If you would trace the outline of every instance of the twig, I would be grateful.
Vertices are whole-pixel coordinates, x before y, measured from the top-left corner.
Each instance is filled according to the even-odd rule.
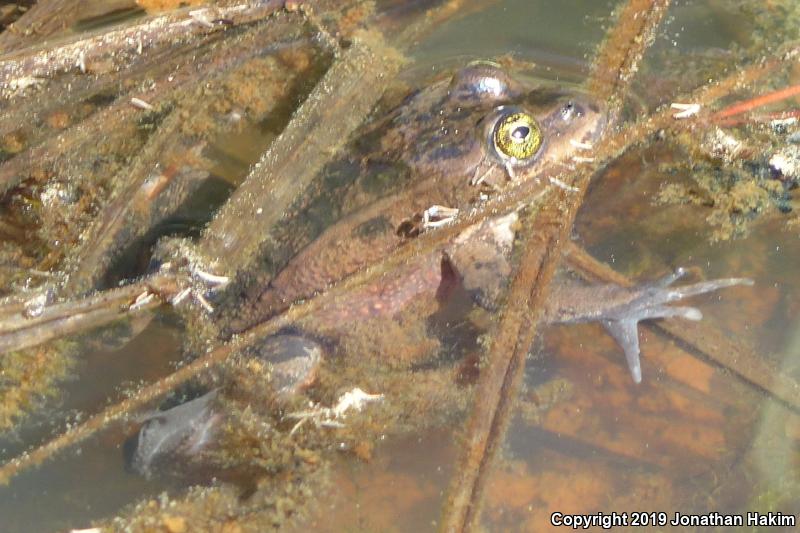
[[[124,67],[129,58],[139,56],[145,50],[189,36],[227,30],[231,24],[242,24],[266,17],[283,7],[283,0],[247,2],[229,7],[184,9],[165,15],[154,17],[142,23],[102,33],[88,38],[80,38],[72,42],[56,47],[44,47],[40,49],[9,54],[0,63],[0,94],[7,97],[16,95],[20,80],[42,80],[76,68],[79,63],[109,61],[118,68]],[[197,21],[203,17],[208,20],[226,20],[230,23],[205,25]]]
[[[251,267],[270,232],[315,178],[322,167],[343,144],[351,132],[361,123],[383,92],[385,85],[399,69],[404,60],[397,52],[387,46],[380,35],[361,31],[356,36],[352,46],[342,53],[298,110],[287,127],[273,143],[244,182],[218,212],[207,228],[198,247],[201,255],[208,258],[208,263],[218,265],[214,269],[232,278]]]
[[[610,31],[595,59],[591,75],[586,85],[587,91],[600,101],[609,101],[609,114],[613,119],[620,110],[626,95],[645,51],[653,41],[655,31],[668,8],[670,0],[630,0],[620,12],[617,22]]]
[[[451,480],[441,524],[441,531],[454,532],[477,530],[479,526],[483,488],[496,452],[502,443],[524,370],[525,359],[530,349],[563,243],[568,242],[572,225],[594,172],[584,164],[569,184],[577,190],[557,189],[557,194],[522,232],[521,244],[524,250],[517,273],[510,287],[505,309],[493,338],[486,367],[482,369],[468,425],[464,453]],[[620,83],[635,72],[649,36],[660,21],[668,1],[654,0],[643,3],[639,0],[631,0],[618,25],[622,27],[629,19],[640,22],[634,40],[629,35],[627,48],[621,53],[614,51],[613,56],[622,58],[613,72],[615,81],[610,84],[600,79],[607,72],[595,71],[595,77],[588,82],[589,87],[605,88],[601,94],[613,101],[610,120],[614,121],[628,83]],[[606,48],[618,46],[616,36],[619,32],[615,30],[605,44]],[[601,52],[600,56],[612,56],[612,52]]]
[[[26,316],[21,313],[8,314],[4,313],[0,314],[0,354],[34,346],[59,337],[81,332],[103,325],[132,314],[147,312],[159,306],[177,292],[178,286],[175,277],[158,275],[124,287],[107,291],[78,300],[43,307],[32,316]],[[151,299],[140,299],[141,295],[152,295]]]

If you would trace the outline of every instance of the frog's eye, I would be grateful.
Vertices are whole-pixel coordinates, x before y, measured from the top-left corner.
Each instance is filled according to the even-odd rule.
[[[491,136],[495,151],[503,159],[509,159],[512,163],[529,159],[537,153],[542,143],[542,132],[534,118],[527,113],[520,111],[501,116],[495,126]]]

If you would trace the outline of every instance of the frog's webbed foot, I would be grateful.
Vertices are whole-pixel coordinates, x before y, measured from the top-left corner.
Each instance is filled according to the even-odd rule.
[[[666,304],[680,300],[684,298],[738,285],[752,285],[753,281],[746,278],[729,278],[700,282],[680,287],[670,287],[674,282],[686,274],[686,269],[678,268],[672,273],[653,283],[634,289],[638,295],[629,301],[604,311],[601,321],[606,329],[623,349],[633,380],[637,383],[641,382],[641,371],[638,326],[639,321],[658,318],[679,317],[695,321],[703,318],[700,309],[688,306],[670,306]]]

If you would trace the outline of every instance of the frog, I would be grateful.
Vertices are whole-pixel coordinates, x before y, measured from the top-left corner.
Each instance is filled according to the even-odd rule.
[[[399,105],[361,130],[353,146],[352,158],[363,172],[341,191],[340,203],[356,206],[302,248],[268,284],[244,299],[232,324],[235,332],[274,316],[296,300],[309,297],[404,245],[420,233],[437,230],[459,214],[479,205],[511,185],[528,179],[543,202],[554,189],[569,187],[558,177],[591,156],[591,148],[602,139],[608,120],[600,104],[578,90],[542,84],[528,88],[498,63],[476,60],[448,77],[408,94]],[[396,313],[416,297],[439,292],[444,284],[460,283],[484,308],[496,309],[512,271],[510,262],[518,221],[518,211],[487,218],[457,235],[445,248],[414,259],[412,264],[338,300],[319,313],[320,321],[347,324],[349,320]],[[642,380],[637,324],[643,320],[672,317],[699,320],[703,314],[695,307],[665,305],[691,296],[737,285],[751,285],[753,280],[742,278],[715,279],[676,288],[673,284],[688,272],[680,267],[659,280],[632,288],[615,286],[587,287],[567,276],[558,282],[542,315],[545,324],[600,322],[622,348],[634,383]],[[367,191],[383,178],[375,178],[370,168],[402,168],[402,176],[381,196],[367,203]]]
[[[427,231],[436,229],[461,212],[466,212],[502,191],[510,184],[533,178],[537,189],[547,190],[566,166],[574,165],[573,157],[581,157],[603,130],[606,119],[599,106],[577,91],[539,85],[529,89],[496,63],[478,60],[449,76],[410,93],[399,104],[380,114],[358,132],[342,157],[327,167],[319,181],[288,214],[274,241],[282,243],[265,252],[276,275],[258,280],[240,293],[234,307],[231,333],[237,333],[276,314],[292,302],[324,290],[328,285],[378,260]]]
[[[549,192],[570,187],[558,177],[590,154],[591,147],[602,140],[607,121],[600,104],[578,91],[541,85],[528,89],[496,63],[479,61],[406,96],[401,103],[365,126],[351,145],[348,160],[328,169],[331,188],[313,190],[292,214],[306,230],[318,223],[319,229],[290,237],[299,225],[286,225],[285,242],[299,249],[266,284],[252,286],[233,307],[228,334],[239,333],[282,312],[291,303],[310,296],[414,240],[422,233],[437,231],[463,212],[478,206],[510,185],[529,179],[537,201],[549,201]],[[493,215],[464,229],[443,246],[421,254],[378,279],[326,303],[314,313],[314,323],[324,329],[348,328],[355,321],[395,316],[419,298],[442,299],[447,287],[459,286],[479,307],[497,311],[513,271],[513,253],[523,205],[510,212]],[[621,347],[634,383],[642,383],[638,326],[641,320],[675,317],[698,321],[703,315],[697,307],[666,305],[686,297],[753,282],[743,278],[716,279],[677,287],[673,285],[688,271],[680,268],[658,280],[632,287],[586,285],[565,275],[556,282],[541,317],[545,324],[601,323]],[[147,476],[163,456],[194,456],[213,444],[211,437],[225,418],[215,401],[215,390],[199,398],[145,417],[134,456],[134,468]],[[313,380],[315,366],[322,360],[323,347],[308,337],[296,333],[268,338],[254,356],[275,366],[275,374],[291,376],[273,385],[278,394],[300,394]],[[342,181],[335,169],[343,167],[360,171]],[[321,208],[333,204],[334,224],[326,220],[332,214]],[[290,360],[292,373],[280,370]]]

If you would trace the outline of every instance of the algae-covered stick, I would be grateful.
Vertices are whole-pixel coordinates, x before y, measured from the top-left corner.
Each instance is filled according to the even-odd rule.
[[[361,31],[356,33],[352,45],[343,51],[314,90],[296,112],[288,126],[272,144],[244,182],[218,212],[204,233],[198,248],[211,268],[217,273],[232,277],[251,266],[258,259],[265,238],[314,179],[322,167],[343,144],[351,132],[359,126],[382,94],[386,84],[396,73],[404,61],[401,55],[384,43],[382,36],[374,32]]]
[[[0,62],[0,95],[7,97],[13,96],[22,88],[42,82],[46,78],[96,62],[112,61],[116,68],[124,67],[128,58],[138,56],[145,50],[194,35],[226,30],[230,25],[251,22],[269,15],[283,7],[284,0],[247,2],[227,7],[187,8],[171,13],[151,18],[143,22],[110,31],[104,31],[92,36],[74,39],[59,46],[48,45],[31,50],[25,50],[5,55]]]
[[[483,489],[495,455],[503,442],[524,370],[526,357],[536,333],[537,326],[555,269],[560,260],[562,244],[568,242],[573,222],[582,203],[595,169],[584,166],[571,178],[572,191],[560,190],[558,198],[537,215],[536,225],[526,228],[522,239],[523,259],[509,289],[509,295],[499,325],[494,333],[486,367],[482,371],[468,425],[463,454],[452,477],[441,524],[441,531],[473,531],[479,528]],[[668,4],[667,0],[631,1],[632,9],[626,11],[607,39],[606,46],[617,46],[615,30],[627,33],[627,23],[635,22],[637,39],[622,40],[624,44],[622,53],[600,53],[599,58],[623,56],[624,60],[613,66],[616,79],[632,76],[642,55],[638,42],[645,41],[660,22]],[[620,102],[628,84],[613,85],[604,95]],[[612,119],[616,116],[616,109],[611,109]],[[591,79],[588,86],[596,84]]]

